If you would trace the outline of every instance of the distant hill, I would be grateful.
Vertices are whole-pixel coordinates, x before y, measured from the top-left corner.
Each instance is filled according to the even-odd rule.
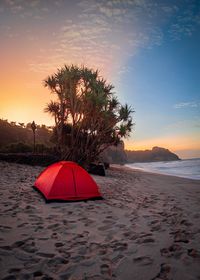
[[[166,149],[158,147],[154,147],[152,150],[138,151],[128,151],[124,149],[124,144],[122,140],[117,146],[112,146],[106,149],[101,155],[100,160],[105,162],[112,163],[122,164],[136,162],[168,161],[179,160],[179,157],[175,154]],[[9,122],[6,120],[0,119],[0,152],[31,152],[33,143],[33,133],[31,127],[31,123],[25,124],[23,123]],[[39,152],[47,152],[49,148],[53,147],[55,145],[51,142],[52,134],[52,128],[44,125],[37,125],[36,134],[36,150]]]
[[[102,160],[103,161],[111,163],[121,164],[137,162],[147,162],[162,161],[166,161],[181,160],[178,156],[167,149],[159,147],[153,147],[152,150],[131,151],[127,150],[124,149],[124,143],[122,142],[117,146],[112,146],[108,148],[103,152],[101,156]]]
[[[144,162],[163,161],[169,161],[180,160],[180,158],[178,156],[167,149],[159,147],[153,147],[152,150],[148,150],[142,151],[143,150],[138,151],[134,151],[126,150],[127,160],[128,163],[139,162]]]

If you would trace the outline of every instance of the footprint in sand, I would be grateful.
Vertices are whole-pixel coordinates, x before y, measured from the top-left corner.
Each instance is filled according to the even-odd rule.
[[[11,230],[12,228],[8,226],[6,226],[0,225],[0,231],[2,232],[6,232]]]
[[[200,218],[200,214],[198,213],[196,213],[192,216],[196,219],[199,219]]]
[[[16,227],[20,228],[25,226],[29,224],[25,222],[25,223],[20,224]]]
[[[155,241],[156,240],[150,237],[146,237],[148,238],[139,238],[137,242],[139,244],[141,244],[146,243],[144,244],[149,243],[154,243]]]
[[[160,221],[156,219],[156,220],[151,221],[148,225],[149,225],[151,229],[150,229],[152,232],[157,231],[161,231],[161,225]]]
[[[185,219],[184,219],[182,220],[181,220],[180,224],[183,225],[185,225],[187,227],[194,225]]]
[[[61,225],[58,223],[54,223],[56,224],[52,224],[47,227],[49,229],[56,229]]]
[[[181,256],[184,252],[183,253],[183,248],[178,244],[174,244],[172,245],[168,248],[162,248],[160,251],[161,255],[167,257],[175,256],[173,257],[177,258],[180,258]]]
[[[124,257],[124,255],[120,254],[116,255],[116,256],[111,259],[113,260],[111,260],[113,265],[117,265]]]
[[[39,277],[43,276],[43,273],[40,271],[36,271],[33,273],[33,277]]]
[[[51,238],[56,239],[58,239],[58,235],[57,232],[53,232],[51,235]]]
[[[110,267],[108,264],[102,264],[100,268],[101,274],[106,275],[106,274],[110,276],[112,275]]]
[[[61,257],[57,257],[59,256],[55,257],[51,259],[48,261],[47,265],[51,267],[54,266],[63,265],[61,264],[66,264],[70,261],[68,259]]]
[[[107,248],[101,248],[99,251],[99,255],[103,256],[107,254]]]
[[[91,243],[89,247],[88,248],[89,253],[95,253],[96,255],[97,252],[97,250],[98,252],[101,247],[102,246],[98,243]]]
[[[107,226],[98,227],[98,230],[103,231],[107,230],[113,227],[111,226],[113,225],[105,225]]]
[[[115,226],[121,229],[123,229],[127,226],[123,224],[122,224],[118,224]]]
[[[109,219],[105,219],[104,221],[103,219],[103,224],[110,225],[116,224],[115,223],[115,222]]]
[[[116,242],[114,245],[114,246],[113,250],[116,251],[123,251],[127,249],[128,248],[128,244],[124,242],[125,243],[120,242]]]
[[[85,256],[80,255],[76,255],[76,256],[71,257],[71,259],[70,259],[72,262],[76,264],[77,262],[78,264],[85,259]]]
[[[135,264],[144,265],[151,265],[153,263],[153,259],[151,257],[147,256],[140,256],[133,258],[134,265]]]
[[[37,252],[37,248],[35,246],[35,242],[30,243],[32,244],[26,244],[21,247],[21,250],[22,248],[24,252],[25,251],[27,253],[33,253]]]
[[[164,264],[161,264],[160,268],[160,272],[153,278],[152,279],[152,280],[156,280],[167,279],[165,280],[169,279],[173,279],[168,277],[171,270],[171,268],[170,264],[162,263]]]
[[[13,274],[21,273],[19,272],[23,269],[21,268],[11,268],[10,270],[9,268],[9,272],[8,270],[9,274],[15,273]]]
[[[12,249],[12,247],[10,246],[5,246],[7,245],[4,246],[0,246],[0,250],[1,249],[8,251],[11,251]]]
[[[48,258],[53,258],[55,255],[56,254],[50,253],[38,252],[37,255],[41,257]]]
[[[54,244],[56,248],[58,248],[64,246],[64,243],[60,242],[57,242]]]
[[[82,255],[86,255],[88,248],[87,250],[86,246],[84,246],[78,249],[78,254]]]
[[[186,233],[181,232],[176,234],[175,233],[174,240],[176,242],[178,242],[189,243],[189,239]]]
[[[111,220],[116,219],[118,218],[111,216],[113,215],[110,215],[106,216],[106,219],[113,219]]]
[[[200,251],[197,250],[192,248],[193,249],[188,249],[187,252],[190,257],[195,258],[197,259],[197,257],[200,261]]]
[[[66,248],[65,250],[62,246],[58,251],[62,256],[63,258],[68,259],[71,257],[71,252],[67,251],[66,252]]]
[[[13,275],[11,274],[5,277],[1,279],[3,280],[17,280],[17,278]]]

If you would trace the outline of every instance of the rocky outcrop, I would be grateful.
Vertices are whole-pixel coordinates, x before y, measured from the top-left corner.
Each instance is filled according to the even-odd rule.
[[[136,162],[145,162],[162,161],[169,161],[180,160],[180,158],[178,156],[167,149],[159,147],[153,147],[152,150],[138,151],[126,151],[127,158],[127,162],[131,163]]]
[[[178,156],[167,149],[159,147],[153,147],[152,150],[142,150],[138,151],[130,150],[124,150],[124,143],[122,142],[116,146],[112,146],[106,149],[101,155],[101,161],[104,162],[120,164],[130,163],[137,162],[144,162],[165,161],[170,161],[181,160]]]
[[[114,163],[119,164],[123,164],[127,162],[127,155],[124,149],[124,144],[125,143],[121,142],[116,146],[111,146],[105,150],[104,151],[101,155],[100,158],[102,162]]]

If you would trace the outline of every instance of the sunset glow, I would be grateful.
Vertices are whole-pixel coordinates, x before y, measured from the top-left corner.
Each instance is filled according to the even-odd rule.
[[[141,141],[132,141],[134,142],[129,141],[125,141],[125,145],[126,149],[131,150],[151,150],[154,146],[163,147],[164,147],[172,151],[177,153],[183,158],[188,158],[188,150],[190,150],[189,154],[191,154],[191,157],[196,157],[194,156],[200,157],[200,151],[199,138],[191,137],[186,138],[180,137],[174,137],[172,136],[167,138],[157,138],[149,139]]]
[[[200,156],[200,60],[200,13],[197,1],[143,1],[61,1],[40,1],[32,0],[28,1],[2,0],[0,4],[1,67],[0,84],[0,118],[7,119],[11,121],[28,123],[34,121],[38,124],[54,125],[53,119],[43,109],[50,100],[55,98],[43,85],[43,80],[65,64],[72,64],[84,65],[100,70],[100,74],[110,82],[114,84],[116,93],[122,103],[126,102],[135,109],[135,128],[129,140],[125,140],[125,147],[131,150],[150,149],[154,146],[161,146],[188,157]]]

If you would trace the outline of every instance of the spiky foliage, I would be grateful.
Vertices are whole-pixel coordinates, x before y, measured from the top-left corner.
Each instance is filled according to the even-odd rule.
[[[85,67],[80,67],[72,65],[70,66],[65,65],[63,68],[57,70],[55,74],[49,77],[44,81],[44,85],[50,89],[52,93],[57,94],[57,102],[51,101],[44,110],[54,116],[55,120],[55,133],[59,149],[62,159],[72,160],[82,164],[86,164],[97,159],[99,154],[106,148],[111,145],[119,143],[123,137],[127,137],[130,133],[133,125],[131,115],[133,111],[128,105],[122,106],[113,92],[113,85],[107,83],[104,79],[99,77],[99,72]]]

